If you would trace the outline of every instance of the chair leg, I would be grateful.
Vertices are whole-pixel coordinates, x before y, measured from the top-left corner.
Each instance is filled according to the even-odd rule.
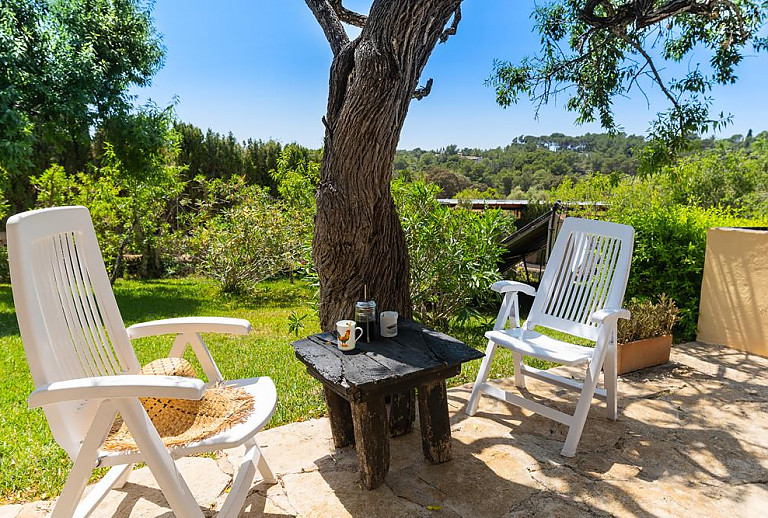
[[[272,470],[268,464],[262,452],[255,446],[259,453],[259,457],[257,463],[257,468],[263,479],[266,483],[273,484],[277,482],[276,477]]]
[[[616,420],[618,413],[618,408],[617,401],[618,397],[617,386],[617,351],[614,343],[607,350],[603,366],[604,378],[604,385],[606,392],[606,414],[609,419]]]
[[[51,518],[62,518],[75,516],[78,505],[91,474],[93,466],[96,460],[96,456],[88,455],[89,459],[85,459],[84,453],[81,449],[81,454],[75,462],[71,470],[66,482],[51,514]]]
[[[203,517],[203,514],[165,446],[138,399],[138,398],[116,402],[117,406],[146,462],[175,515],[182,518]]]
[[[468,404],[466,409],[466,413],[471,416],[475,415],[479,404],[479,400],[482,392],[482,386],[487,380],[490,371],[490,367],[496,352],[497,345],[493,342],[489,340],[484,357],[479,370]]]
[[[107,495],[112,488],[121,487],[125,482],[132,469],[133,464],[121,465],[112,467],[106,475],[97,483],[94,486],[86,497],[81,500],[74,515],[78,517],[87,517],[93,512]]]
[[[578,401],[571,425],[570,425],[566,440],[563,448],[561,454],[566,457],[572,457],[576,454],[577,447],[581,437],[594,393],[596,388],[600,370],[596,368],[597,376],[593,375],[592,370],[589,366],[586,370],[586,378],[583,384],[581,394]]]
[[[514,374],[514,378],[516,387],[521,388],[525,388],[525,375],[523,371],[523,357],[522,353],[517,352],[513,350]]]
[[[109,431],[115,416],[115,408],[107,404],[102,404],[97,413],[85,438],[59,498],[51,514],[52,518],[80,516],[87,516],[92,509],[77,509],[79,503],[98,457],[98,449]],[[100,491],[104,494],[109,491],[110,485],[105,488],[93,488]]]
[[[127,481],[133,469],[134,465],[133,463],[128,466],[119,478],[117,479],[112,487],[116,489],[123,488]]]

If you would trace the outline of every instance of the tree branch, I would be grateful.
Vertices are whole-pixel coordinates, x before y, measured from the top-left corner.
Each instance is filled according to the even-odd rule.
[[[412,94],[411,98],[413,99],[420,100],[429,95],[433,84],[433,79],[429,78],[425,86],[424,87],[416,88]]]
[[[450,26],[444,30],[439,39],[440,43],[445,43],[450,36],[454,35],[457,31],[458,25],[461,19],[461,9],[459,5],[454,12],[452,22]]]
[[[367,17],[346,8],[342,5],[342,0],[330,0],[331,6],[341,21],[360,28],[363,28],[367,20]]]
[[[611,32],[634,48],[637,52],[641,54],[650,68],[655,79],[661,90],[674,106],[679,109],[679,104],[677,98],[675,98],[666,86],[659,73],[652,59],[639,43],[629,37],[624,33],[619,30],[614,30]]]
[[[338,55],[341,50],[350,42],[349,38],[336,12],[328,0],[305,0],[305,2],[313,13],[324,32],[329,43],[334,56]]]
[[[355,52],[360,42],[360,38],[356,38],[342,49],[334,58],[331,68],[328,99],[327,118],[324,123],[331,136],[339,111],[343,105],[346,95],[350,77],[353,73],[355,66]]]
[[[611,28],[633,24],[638,28],[644,28],[682,13],[699,14],[712,14],[715,10],[715,6],[725,2],[718,0],[699,1],[695,0],[670,0],[653,10],[653,2],[642,0],[632,1],[615,8],[608,0],[590,0],[580,12],[579,18],[590,26],[601,28]],[[608,14],[604,16],[595,12],[599,6]]]

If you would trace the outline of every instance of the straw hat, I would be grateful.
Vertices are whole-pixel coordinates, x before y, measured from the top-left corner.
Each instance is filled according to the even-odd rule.
[[[139,398],[166,447],[180,446],[203,440],[244,421],[253,410],[253,397],[243,389],[219,384],[207,388],[201,400],[194,400],[163,398]],[[196,373],[192,365],[182,358],[163,358],[149,363],[141,369],[141,374],[155,375],[196,377]],[[126,425],[118,414],[109,434],[102,447],[103,451],[125,451],[138,449]]]

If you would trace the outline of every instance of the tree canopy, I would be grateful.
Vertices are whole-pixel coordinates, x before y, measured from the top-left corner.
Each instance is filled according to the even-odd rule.
[[[150,2],[142,0],[5,0],[0,5],[0,166],[14,177],[27,176],[33,169],[42,170],[54,161],[61,163],[69,170],[82,170],[90,154],[91,132],[96,125],[111,118],[124,116],[133,105],[127,89],[133,85],[146,85],[163,62],[164,49],[153,25]]]

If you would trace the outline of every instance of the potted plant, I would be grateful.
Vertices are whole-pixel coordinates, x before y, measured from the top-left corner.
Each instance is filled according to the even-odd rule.
[[[623,374],[637,370],[666,363],[669,359],[672,340],[671,330],[678,319],[679,311],[673,300],[662,294],[656,304],[650,299],[642,300],[632,299],[626,307],[631,313],[631,320],[620,320],[618,327],[618,374]]]

